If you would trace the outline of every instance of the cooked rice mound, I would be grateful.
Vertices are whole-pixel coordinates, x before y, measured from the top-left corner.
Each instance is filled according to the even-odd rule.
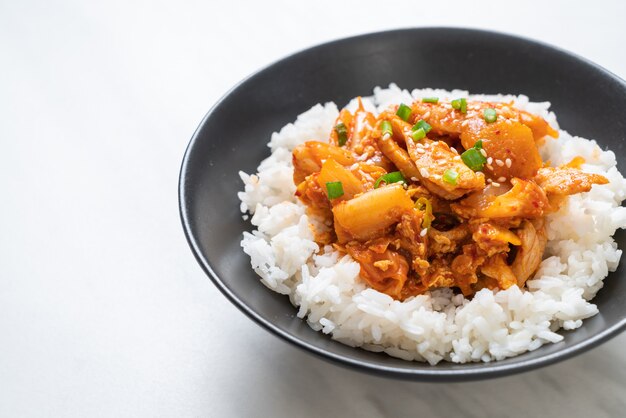
[[[523,289],[513,286],[505,290],[481,289],[470,300],[448,288],[435,290],[400,301],[368,287],[359,277],[360,265],[348,255],[343,255],[329,246],[321,250],[315,242],[311,227],[324,228],[306,215],[305,207],[294,195],[296,188],[293,182],[292,149],[308,140],[326,140],[339,113],[335,103],[317,104],[272,136],[269,144],[272,154],[260,163],[257,174],[240,173],[246,189],[239,193],[242,212],[252,214],[251,222],[257,229],[245,233],[241,244],[261,282],[274,291],[288,295],[300,318],[305,318],[310,326],[345,344],[379,352],[407,360],[426,361],[433,365],[443,360],[458,363],[499,360],[537,349],[545,343],[561,341],[564,337],[556,332],[560,329],[570,330],[580,327],[583,319],[593,316],[599,311],[590,301],[602,287],[607,274],[617,268],[621,253],[612,237],[617,229],[626,227],[626,208],[620,206],[626,195],[626,181],[616,168],[615,153],[601,149],[595,141],[573,136],[560,129],[558,139],[547,139],[540,149],[542,158],[555,166],[567,163],[577,156],[584,157],[583,171],[604,175],[609,181],[608,185],[594,185],[590,192],[571,196],[558,212],[547,216],[548,244],[540,267]],[[557,130],[556,115],[548,111],[550,103],[531,103],[526,96],[473,95],[457,90],[451,92],[429,89],[406,91],[392,84],[388,89],[374,88],[374,96],[363,99],[366,109],[378,113],[392,104],[409,103],[422,97],[465,98],[469,100],[513,102],[516,107],[544,118]],[[357,105],[354,99],[347,107],[353,110]]]

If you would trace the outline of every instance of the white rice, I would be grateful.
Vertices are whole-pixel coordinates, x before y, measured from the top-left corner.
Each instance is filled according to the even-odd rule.
[[[542,157],[555,165],[566,163],[576,156],[585,158],[582,170],[605,175],[610,184],[593,187],[589,193],[572,196],[559,212],[548,216],[547,231],[549,239],[544,260],[534,277],[527,282],[528,289],[520,290],[517,286],[501,291],[480,290],[470,301],[448,289],[435,290],[400,302],[368,287],[359,278],[360,265],[347,255],[342,256],[330,247],[320,250],[314,240],[303,205],[295,198],[291,152],[294,147],[308,140],[326,140],[339,112],[334,102],[323,105],[318,104],[273,135],[269,143],[272,155],[260,163],[256,176],[240,172],[246,190],[238,193],[242,211],[252,214],[251,222],[257,229],[243,235],[242,245],[262,283],[274,291],[287,295],[310,326],[343,343],[407,360],[427,361],[433,365],[442,360],[458,363],[499,360],[537,349],[544,344],[559,342],[564,338],[555,331],[561,329],[570,330],[580,327],[583,320],[598,313],[597,306],[589,302],[603,286],[603,279],[617,268],[621,253],[612,237],[616,229],[626,227],[626,208],[619,206],[626,197],[626,181],[618,171],[614,152],[601,150],[595,141],[572,136],[561,129],[558,140],[548,139],[541,150]],[[470,95],[465,91],[448,91],[429,89],[406,91],[392,84],[388,89],[374,88],[374,96],[363,100],[367,110],[379,111],[391,105],[431,96],[446,98],[465,97],[474,100],[513,101],[517,107],[542,116],[557,130],[556,116],[548,110],[550,103],[531,103],[527,96]],[[347,107],[353,109],[357,102],[353,100]]]

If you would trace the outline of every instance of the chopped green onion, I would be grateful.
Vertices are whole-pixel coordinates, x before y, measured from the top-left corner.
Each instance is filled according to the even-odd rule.
[[[452,100],[451,104],[454,109],[459,110],[463,113],[467,113],[467,101],[465,98],[462,98],[458,99]]]
[[[402,120],[406,121],[410,118],[411,114],[411,108],[405,104],[401,103],[396,113]]]
[[[378,188],[383,181],[387,184],[402,182],[406,183],[406,181],[404,177],[401,173],[400,171],[398,171],[394,172],[388,173],[379,177],[376,181],[374,185],[374,188]]]
[[[338,138],[338,145],[341,146],[345,145],[347,141],[347,129],[344,123],[341,122],[335,126],[334,129],[337,134]]]
[[[480,171],[483,167],[487,160],[481,153],[479,149],[475,148],[470,148],[461,154],[462,161],[471,169],[474,171]]]
[[[427,103],[434,103],[434,104],[438,103],[439,99],[438,97],[424,97],[423,99],[422,97],[422,102]]]
[[[423,129],[425,133],[427,133],[432,129],[431,125],[426,122],[424,119],[420,120],[412,127],[413,132],[421,128],[422,129]]]
[[[327,181],[326,186],[328,197],[330,199],[334,199],[340,197],[344,195],[344,192],[342,184],[339,180],[335,182],[328,182]]]
[[[488,123],[492,123],[496,121],[497,119],[497,113],[495,109],[491,108],[486,108],[488,109],[484,109],[483,115],[486,122]]]
[[[422,128],[418,128],[417,130],[413,131],[411,135],[414,141],[418,141],[422,139],[426,136],[426,133],[424,129]]]
[[[426,228],[430,227],[431,223],[434,218],[432,214],[432,205],[429,199],[420,196],[417,200],[414,206],[417,209],[424,212],[422,223],[422,228]]]
[[[452,185],[456,185],[457,183],[458,173],[455,171],[451,169],[447,169],[443,174],[443,178],[442,176],[443,181]]]
[[[380,127],[383,136],[387,134],[392,135],[393,133],[393,131],[392,126],[390,122],[386,120],[385,120],[381,122]]]
[[[468,167],[474,171],[480,171],[483,167],[487,160],[485,156],[481,152],[483,145],[483,140],[479,140],[475,142],[473,147],[468,149],[464,152],[461,155],[462,160]]]

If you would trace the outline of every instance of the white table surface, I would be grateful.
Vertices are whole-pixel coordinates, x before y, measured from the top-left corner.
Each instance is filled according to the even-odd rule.
[[[399,382],[350,371],[322,361],[284,343],[249,320],[223,297],[198,267],[183,237],[177,206],[178,169],[187,142],[203,115],[234,83],[260,67],[304,47],[345,36],[398,27],[447,25],[493,29],[531,37],[571,50],[626,78],[626,2],[618,1],[577,2],[572,1],[462,2],[401,2],[395,7],[383,2],[316,1],[309,6],[300,1],[221,2],[209,0],[178,2],[113,0],[102,2],[1,0],[0,5],[0,409],[0,417],[150,417],[441,416],[554,416],[583,417],[626,416],[626,334],[571,360],[533,372],[490,381],[459,384],[435,384]]]

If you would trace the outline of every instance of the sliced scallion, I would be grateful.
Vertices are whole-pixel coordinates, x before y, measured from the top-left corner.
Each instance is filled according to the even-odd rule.
[[[393,131],[392,126],[390,122],[386,120],[385,120],[381,122],[380,127],[383,136],[385,136],[387,134],[392,135],[393,133]]]
[[[486,108],[488,109],[484,109],[483,116],[484,116],[484,120],[488,123],[492,123],[496,121],[497,119],[497,113],[495,109],[491,108]]]
[[[345,145],[347,141],[347,128],[343,122],[339,122],[334,128],[334,129],[337,134],[338,141],[338,145],[341,146]]]
[[[422,97],[422,102],[427,103],[431,103],[435,104],[438,103],[439,99],[438,97],[424,97],[423,99]]]
[[[423,128],[419,128],[415,130],[414,130],[411,135],[414,141],[418,141],[422,139],[426,136],[426,133],[424,129]]]
[[[427,133],[432,129],[431,125],[426,122],[424,119],[420,120],[413,126],[412,130],[414,130],[414,131],[420,128],[421,128]]]
[[[468,149],[460,155],[463,161],[468,167],[474,171],[480,171],[483,167],[487,160],[481,151],[483,144],[482,139],[475,142],[473,147]]]
[[[467,101],[465,98],[462,98],[458,99],[452,100],[451,105],[454,109],[461,111],[461,113],[467,113]]]
[[[344,195],[344,192],[342,184],[340,181],[336,181],[338,182],[328,182],[327,181],[326,186],[328,197],[330,199],[334,199],[340,197]]]
[[[378,188],[383,181],[387,184],[402,182],[406,183],[406,181],[404,177],[401,173],[400,171],[398,171],[394,172],[388,173],[379,177],[376,181],[374,185],[374,188]]]
[[[479,149],[475,148],[470,148],[461,154],[462,161],[471,169],[474,171],[480,171],[483,167],[487,160],[481,153]]]
[[[408,121],[411,115],[411,108],[405,104],[401,103],[396,113],[396,115],[400,117],[403,121]]]
[[[455,171],[451,169],[447,169],[443,174],[442,179],[447,183],[452,185],[456,185],[457,183],[458,173]]]
[[[430,227],[431,223],[434,218],[432,212],[432,205],[429,199],[423,197],[419,197],[416,202],[414,206],[419,210],[424,212],[422,223],[422,228],[426,228]]]

